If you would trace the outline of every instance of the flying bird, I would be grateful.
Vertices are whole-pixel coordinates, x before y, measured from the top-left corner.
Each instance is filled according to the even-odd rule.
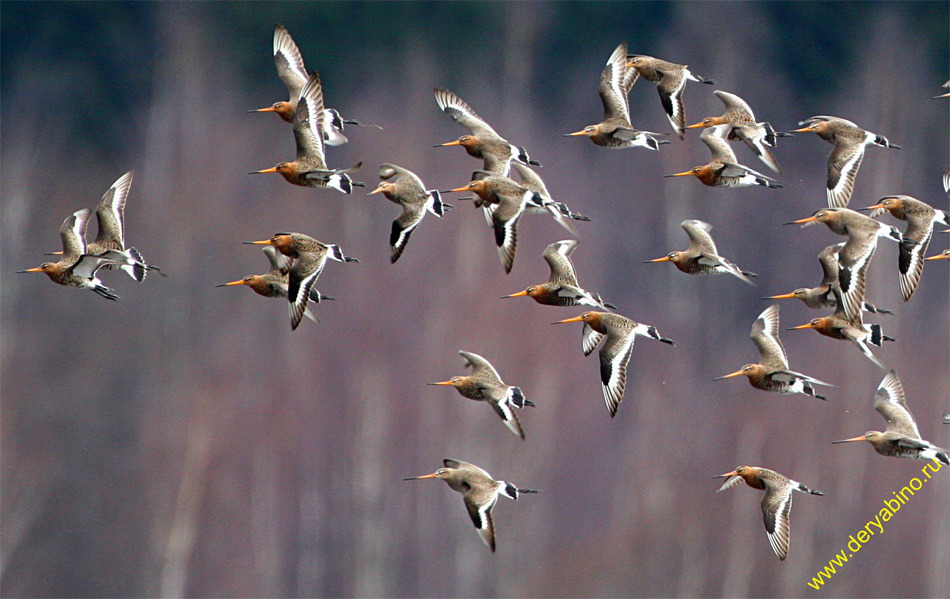
[[[269,239],[260,241],[244,242],[248,244],[273,245],[282,255],[295,259],[288,272],[288,285],[287,294],[292,330],[298,327],[311,298],[311,291],[322,271],[328,258],[342,262],[359,262],[354,258],[345,256],[339,246],[332,244],[326,244],[306,235],[298,233],[277,233]]]
[[[367,195],[383,193],[386,198],[402,207],[402,213],[392,224],[390,237],[391,255],[391,263],[395,262],[401,255],[412,233],[421,222],[427,210],[441,219],[446,209],[452,206],[442,202],[440,192],[436,190],[426,190],[420,178],[413,171],[391,164],[382,164],[379,170],[379,176],[382,181],[377,188]]]
[[[723,187],[728,188],[754,186],[765,186],[769,188],[782,188],[773,179],[738,163],[737,158],[723,135],[721,126],[706,129],[701,133],[700,137],[710,150],[711,156],[710,162],[705,165],[695,167],[687,171],[663,176],[668,178],[692,175],[696,177],[705,185],[715,187]]]
[[[268,107],[248,112],[274,112],[284,121],[292,124],[300,95],[309,78],[301,53],[285,27],[279,24],[275,28],[273,43],[274,58],[278,75],[288,89],[289,97],[288,101],[279,101]],[[337,110],[330,108],[324,108],[321,128],[326,145],[335,146],[342,145],[348,141],[343,132],[346,124],[362,126],[358,121],[343,119]],[[378,125],[368,125],[381,129]]]
[[[804,485],[766,468],[747,466],[741,466],[730,472],[714,477],[715,478],[727,478],[717,493],[734,487],[745,481],[748,486],[765,491],[761,504],[764,521],[770,545],[780,560],[785,560],[788,554],[790,541],[790,512],[792,504],[792,491],[822,496],[822,492],[811,490]]]
[[[632,352],[634,342],[636,335],[645,336],[675,346],[675,342],[660,335],[654,326],[639,323],[618,314],[590,311],[573,318],[558,321],[552,324],[583,322],[582,339],[582,348],[585,356],[590,354],[603,340],[604,342],[600,349],[600,373],[604,399],[611,418],[615,417],[619,405],[622,400],[626,382],[626,371]]]
[[[238,280],[216,286],[219,287],[245,285],[261,296],[272,298],[288,298],[289,272],[294,260],[278,252],[275,246],[267,245],[262,249],[271,267],[269,271],[260,275],[250,275]],[[309,300],[316,303],[326,300],[334,300],[335,298],[322,294],[313,286],[309,293]],[[304,311],[304,316],[315,322],[319,322],[308,306]]]
[[[746,364],[739,370],[715,379],[719,380],[744,375],[748,377],[750,385],[761,390],[783,394],[800,393],[824,400],[828,398],[817,393],[813,385],[831,386],[830,384],[797,372],[789,370],[787,354],[779,337],[779,304],[773,304],[760,314],[752,326],[750,337],[757,348],[760,356],[759,363]]]
[[[487,402],[499,416],[511,432],[518,436],[523,440],[525,436],[522,426],[513,408],[522,408],[526,405],[531,406],[536,405],[526,399],[522,390],[518,387],[505,384],[496,370],[486,359],[475,353],[460,351],[467,367],[472,368],[472,374],[467,376],[457,376],[443,382],[427,383],[431,385],[446,385],[454,387],[462,396],[474,400]]]
[[[731,262],[719,255],[714,241],[710,233],[712,226],[706,222],[694,219],[683,220],[681,225],[690,239],[690,245],[688,249],[683,251],[674,251],[663,257],[647,261],[645,263],[655,263],[668,261],[675,265],[680,271],[694,275],[710,275],[724,273],[730,274],[751,285],[755,285],[748,277],[756,277],[755,273],[741,269]]]
[[[519,184],[526,189],[537,193],[536,200],[525,204],[525,214],[550,214],[557,223],[574,235],[579,235],[572,221],[591,221],[588,217],[580,213],[574,212],[565,204],[554,200],[540,176],[531,168],[519,162],[512,162],[511,166],[518,174],[520,179]]]
[[[57,262],[45,262],[37,267],[16,272],[21,273],[43,272],[54,282],[60,285],[91,290],[103,297],[112,301],[120,299],[112,290],[104,285],[96,276],[97,271],[106,264],[123,265],[128,256],[114,250],[107,250],[98,255],[92,255],[86,252],[86,245],[84,240],[86,227],[91,214],[89,209],[80,209],[65,219],[59,230],[63,246],[62,258]]]
[[[767,297],[763,299],[789,299],[794,298],[799,299],[812,309],[833,310],[837,307],[831,285],[838,284],[839,274],[838,254],[845,242],[828,246],[819,253],[818,259],[822,267],[823,277],[819,285],[813,288],[798,288],[789,293]],[[868,312],[886,314],[894,314],[891,310],[880,308],[864,300],[862,304],[862,309]]]
[[[364,187],[363,183],[353,182],[347,173],[357,170],[362,162],[348,169],[329,169],[326,164],[324,143],[321,131],[324,117],[323,108],[323,95],[319,76],[315,71],[310,76],[300,95],[293,117],[293,129],[297,151],[296,159],[289,162],[281,162],[271,168],[253,172],[250,174],[279,173],[290,183],[300,186],[317,187],[330,187],[347,194],[351,193],[353,185]]]
[[[434,87],[434,95],[439,108],[457,122],[470,130],[472,134],[466,134],[451,142],[437,145],[439,147],[461,145],[470,156],[483,160],[483,170],[496,175],[507,176],[509,172],[509,165],[512,160],[540,166],[539,162],[530,158],[524,148],[511,144],[495,132],[490,125],[477,115],[472,108],[453,92],[441,87]]]
[[[691,80],[706,84],[715,84],[714,80],[706,79],[690,72],[686,65],[682,65],[669,62],[643,55],[627,55],[627,67],[632,67],[639,75],[652,82],[656,83],[661,102],[674,132],[682,139],[685,122],[685,113],[682,95],[687,80]]]
[[[604,117],[600,123],[588,126],[578,131],[565,136],[588,136],[595,145],[617,149],[639,146],[658,151],[660,144],[670,143],[665,140],[658,140],[654,137],[662,134],[636,130],[631,124],[628,97],[629,91],[638,78],[637,70],[627,67],[627,42],[622,42],[611,55],[602,73],[599,88],[599,93],[604,107]]]
[[[901,243],[899,250],[900,286],[905,303],[910,299],[917,287],[923,270],[924,256],[932,236],[935,222],[950,227],[950,214],[943,210],[935,209],[923,202],[907,195],[895,195],[882,198],[878,203],[862,210],[869,210],[872,218],[888,212],[894,217],[908,222],[907,228],[903,234],[905,240],[910,239],[913,243]]]
[[[495,552],[495,538],[494,527],[491,513],[499,494],[517,501],[520,493],[539,493],[535,490],[523,489],[505,481],[493,480],[490,474],[478,466],[458,460],[445,458],[443,462],[444,466],[431,474],[403,479],[414,480],[437,478],[445,481],[451,489],[463,494],[463,500],[469,515],[478,532],[480,538],[492,552]]]
[[[880,384],[874,398],[874,407],[887,423],[886,431],[869,431],[860,436],[833,442],[840,443],[859,441],[868,441],[880,455],[895,457],[928,460],[937,460],[950,466],[947,450],[939,448],[928,441],[922,439],[914,419],[907,405],[903,388],[895,371],[891,369]]]
[[[764,163],[777,173],[782,173],[770,149],[776,146],[776,137],[790,135],[786,133],[777,134],[769,122],[756,122],[753,112],[747,103],[737,95],[719,90],[714,90],[714,94],[722,100],[725,105],[725,111],[720,117],[707,117],[700,122],[685,128],[689,129],[703,127],[705,128],[723,126],[728,140],[739,140],[744,142],[757,156]]]
[[[814,116],[799,123],[802,128],[794,130],[793,133],[806,132],[813,132],[834,146],[828,158],[827,199],[829,207],[836,208],[847,207],[853,191],[855,178],[864,155],[866,146],[871,145],[900,149],[900,146],[890,143],[885,137],[863,130],[851,121],[831,116]]]
[[[589,292],[581,288],[578,283],[575,270],[570,257],[578,245],[576,240],[563,240],[548,245],[542,255],[550,267],[550,275],[548,281],[541,284],[529,286],[524,291],[501,297],[506,298],[526,296],[530,297],[540,304],[562,306],[571,306],[586,305],[602,309],[615,308],[612,304],[605,303],[598,294]]]

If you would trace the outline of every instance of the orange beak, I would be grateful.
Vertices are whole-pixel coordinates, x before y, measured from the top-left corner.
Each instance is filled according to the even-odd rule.
[[[795,296],[794,292],[790,292],[792,293],[788,293],[774,296],[770,296],[765,299],[787,299],[794,298]]]
[[[579,322],[583,321],[582,316],[579,316],[575,317],[559,321],[552,323],[553,324],[569,323],[574,322]]]
[[[669,256],[665,256],[663,257],[647,261],[649,263],[655,263],[667,261],[671,261]]]
[[[812,222],[817,222],[818,219],[814,216],[813,216],[805,218],[793,221],[792,220],[790,224],[802,224]]]
[[[452,385],[452,382],[450,381],[445,381],[441,382],[427,383],[429,385]]]
[[[789,328],[788,330],[800,330],[810,328],[814,328],[812,324],[810,322],[799,326]]]
[[[924,260],[933,260],[946,259],[950,260],[950,252],[945,252],[934,256],[928,257]]]
[[[813,129],[809,126],[810,127],[805,127],[795,130],[793,130],[794,133],[807,132],[813,131],[811,130]]]
[[[448,190],[451,192],[459,192],[470,191],[470,187],[468,185],[461,187]]]
[[[694,173],[691,171],[685,171],[687,172],[675,173],[677,174],[664,175],[664,177],[676,177],[692,175]]]
[[[243,242],[246,244],[250,244],[269,245],[273,245],[273,242],[269,239],[267,240],[257,241],[247,242]]]
[[[863,441],[867,440],[866,435],[862,435],[857,437],[841,440],[831,442],[834,443],[832,444],[859,441]]]
[[[413,477],[402,479],[405,480],[416,480],[433,478],[437,478],[437,474],[436,473],[432,473],[432,474],[425,475],[417,477]]]
[[[461,145],[461,143],[458,139],[454,141],[449,142],[441,144],[435,147],[445,147],[450,146]]]
[[[586,135],[586,134],[585,130],[581,130],[573,133],[565,134],[565,136],[575,136]]]
[[[382,184],[379,184],[381,185],[367,195],[371,195],[382,192],[383,190],[384,189]]]
[[[734,469],[733,471],[723,474],[713,477],[716,478],[726,478],[737,475],[738,474]]]
[[[703,127],[704,126],[702,122],[696,124],[685,127],[685,129],[690,129]]]
[[[277,110],[272,106],[269,107],[260,109],[256,109],[248,112],[276,112]]]
[[[864,208],[864,210],[868,211],[877,209],[881,209],[885,207],[880,203],[875,205]]]
[[[523,290],[523,291],[501,297],[502,299],[515,297],[526,296],[528,295],[527,290]]]
[[[256,171],[249,173],[250,174],[257,174],[272,173],[277,172],[277,170],[276,166],[267,169]]]
[[[16,271],[19,273],[41,272],[43,271],[42,267],[34,267],[36,268],[26,269],[28,270]]]
[[[229,286],[242,285],[246,284],[244,280],[243,279],[239,280],[230,282],[220,285],[218,285],[218,287],[223,286]]]
[[[740,370],[733,372],[729,374],[718,377],[713,379],[714,380],[720,380],[735,377],[743,374],[743,372],[740,368]]]

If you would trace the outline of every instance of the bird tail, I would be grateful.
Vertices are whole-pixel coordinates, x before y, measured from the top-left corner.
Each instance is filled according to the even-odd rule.
[[[427,190],[426,192],[429,196],[430,200],[427,202],[426,207],[431,213],[440,218],[442,218],[446,210],[452,208],[451,204],[443,203],[439,190]]]

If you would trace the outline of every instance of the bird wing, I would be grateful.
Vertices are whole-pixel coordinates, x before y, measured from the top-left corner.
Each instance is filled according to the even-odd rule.
[[[891,369],[881,382],[875,394],[874,401],[874,407],[888,423],[887,428],[888,433],[897,433],[903,436],[919,439],[921,438],[915,421],[907,405],[902,385],[895,371]]]
[[[59,230],[60,235],[63,247],[63,260],[73,262],[79,259],[80,256],[85,253],[86,244],[85,239],[86,230],[91,213],[89,209],[82,209],[75,212],[64,220]]]
[[[506,427],[523,440],[525,436],[522,426],[517,416],[507,398],[507,394],[499,401],[492,400],[488,402],[505,423]]]
[[[471,352],[463,351],[459,351],[460,354],[466,362],[467,366],[472,368],[472,376],[479,379],[478,383],[493,385],[501,387],[505,385],[504,384],[498,373],[492,365],[486,359],[479,355]]]
[[[117,180],[102,197],[96,209],[99,229],[95,240],[97,244],[108,243],[124,249],[124,210],[126,201],[132,181],[134,171],[129,171]]]
[[[868,268],[877,246],[876,236],[869,239],[850,236],[838,253],[838,262],[839,266],[838,281],[843,301],[844,314],[851,320],[860,321],[866,286],[866,277]]]
[[[746,121],[755,121],[753,113],[749,105],[741,98],[734,94],[720,90],[716,90],[713,92],[724,104],[727,112],[733,111],[741,113],[741,118]]]
[[[718,252],[714,241],[710,233],[712,225],[703,221],[695,219],[682,220],[681,226],[687,234],[690,240],[690,250],[696,253],[710,254],[718,256]]]
[[[821,285],[829,285],[838,282],[839,265],[838,260],[838,254],[840,250],[844,245],[844,241],[840,243],[828,246],[819,253],[818,258],[822,268],[823,274]]]
[[[582,329],[582,349],[585,356],[589,355],[597,346],[605,336],[604,334],[597,331],[585,322]]]
[[[626,42],[622,42],[611,55],[602,73],[599,87],[599,91],[604,110],[604,120],[622,118],[628,123],[630,118],[627,96],[628,88],[624,88],[625,76],[627,71],[626,62],[627,47]]]
[[[728,477],[717,491],[717,493],[726,490],[733,488],[739,485],[744,480],[741,476],[737,475],[732,476]]]
[[[493,522],[491,512],[497,500],[497,493],[493,490],[483,489],[479,487],[474,487],[463,496],[464,503],[481,539],[491,551],[495,552],[495,539]]]
[[[493,137],[498,141],[504,141],[470,106],[454,93],[447,89],[435,86],[434,93],[438,106],[455,121],[471,130],[476,137],[488,136]]]
[[[766,530],[771,547],[780,560],[786,560],[790,541],[790,512],[792,504],[792,486],[787,484],[778,487],[767,485],[766,491],[761,502],[761,506]]]
[[[104,255],[100,255],[82,254],[79,258],[73,265],[69,267],[69,271],[76,276],[86,279],[90,279],[94,277],[97,271],[106,264],[119,264],[116,258],[120,258],[124,260],[124,256],[110,250]]]
[[[287,30],[283,25],[278,24],[275,29],[273,44],[274,57],[278,75],[288,89],[291,102],[296,102],[308,79],[308,75],[300,52]]]
[[[327,257],[327,251],[319,252],[301,252],[289,272],[288,285],[288,299],[290,303],[291,320],[292,328],[296,329],[300,322],[310,297],[310,291],[320,275],[325,265]]]
[[[788,360],[786,352],[779,337],[779,304],[773,304],[764,310],[752,325],[750,337],[760,353],[760,363],[770,369],[783,370],[788,369]]]
[[[828,207],[847,207],[853,191],[856,174],[859,168],[865,152],[865,145],[861,143],[856,144],[843,141],[837,142],[828,157],[827,194]]]
[[[281,253],[273,245],[267,245],[262,249],[271,266],[270,273],[277,275],[286,275],[293,264],[294,259]]]
[[[393,263],[400,257],[406,246],[413,230],[420,224],[425,214],[425,205],[420,205],[402,204],[403,211],[400,216],[392,222],[390,238],[391,254],[391,262]]]
[[[933,233],[933,220],[928,218],[925,224],[918,221],[909,219],[909,224],[904,236],[918,242],[913,244],[905,243],[899,243],[899,255],[900,287],[904,301],[908,301],[915,291],[920,279],[924,265],[924,257]]]
[[[626,381],[626,369],[632,353],[635,335],[631,334],[625,336],[617,335],[608,337],[600,351],[600,372],[604,399],[611,417],[614,417],[622,400]]]
[[[322,87],[318,73],[314,71],[310,76],[299,97],[293,121],[293,128],[297,151],[296,160],[305,161],[314,165],[320,169],[326,169],[324,144],[322,130],[322,123],[324,116],[324,109]]]
[[[564,285],[578,286],[576,274],[575,270],[571,261],[570,256],[579,244],[576,240],[563,240],[548,245],[543,252],[543,256],[550,268],[550,273],[549,282]]]
[[[406,185],[415,190],[417,189],[424,193],[425,189],[422,181],[415,173],[405,168],[389,163],[383,163],[379,169],[379,176],[381,180],[388,180],[396,177],[392,182],[397,185]]]
[[[524,211],[526,197],[536,192],[527,191],[521,199],[516,199],[505,196],[500,197],[500,204],[491,212],[492,224],[495,234],[495,238],[498,249],[499,257],[505,269],[506,273],[510,273],[512,268],[517,246],[517,223]]]
[[[726,126],[720,125],[704,129],[700,136],[701,140],[706,144],[710,151],[711,155],[711,162],[738,163],[736,156],[726,140],[722,136]]]

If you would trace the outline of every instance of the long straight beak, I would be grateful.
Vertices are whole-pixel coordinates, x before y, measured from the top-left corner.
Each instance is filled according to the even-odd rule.
[[[812,131],[811,127],[809,126],[810,127],[805,127],[798,129],[792,131],[792,133],[808,132]]]
[[[52,256],[57,255],[55,256],[62,255],[63,255],[64,252],[62,251],[57,251],[53,252],[49,252],[42,254],[44,255],[48,255]]]
[[[729,374],[714,378],[713,381],[720,380],[735,377],[743,374],[743,372],[740,368],[740,370],[733,372]]]
[[[929,257],[928,257],[924,259],[929,261],[932,260],[946,259],[950,260],[950,253],[946,252],[939,254]]]
[[[790,224],[803,224],[813,222],[817,222],[818,219],[814,216],[806,218],[788,222],[784,223],[785,225]]]
[[[244,285],[245,283],[243,279],[239,280],[230,282],[224,284],[216,285],[216,287],[229,286],[240,285]]]
[[[723,474],[712,477],[714,478],[726,478],[737,475],[737,473],[735,470],[730,472]]]
[[[800,330],[809,328],[813,328],[813,326],[810,322],[805,324],[794,327],[789,328],[786,330]]]
[[[685,176],[693,174],[692,171],[685,171],[687,172],[683,172],[674,174],[664,175],[664,178],[676,177]]]
[[[773,296],[769,296],[762,299],[787,299],[794,298],[795,296],[794,292]]]
[[[523,291],[508,295],[502,296],[501,295],[501,299],[510,298],[514,297],[527,296],[527,290],[523,290]]]
[[[382,183],[381,185],[369,193],[368,192],[367,196],[382,192],[383,190],[383,188]]]
[[[866,435],[862,435],[857,437],[841,440],[834,441],[831,443],[836,444],[850,442],[859,441],[863,441],[867,440]]]
[[[885,207],[880,203],[875,205],[864,208],[860,208],[857,210],[862,211],[869,211],[877,209],[881,209]]]
[[[564,134],[562,135],[565,136],[577,136],[584,135],[586,134],[584,130],[583,130],[572,133]]]
[[[444,382],[439,382],[427,383],[427,385],[450,385],[453,383],[450,381],[442,381]]]
[[[665,261],[669,261],[671,260],[669,256],[665,256],[660,258],[644,261],[644,263],[656,263]]]
[[[458,140],[454,140],[456,141],[453,141],[433,146],[434,147],[446,147],[450,146],[461,145],[461,142]]]
[[[15,271],[18,273],[42,272],[42,267],[36,267],[35,268],[27,269],[28,270]]]
[[[273,106],[265,108],[248,110],[247,112],[276,112],[276,110]]]
[[[704,126],[702,122],[695,124],[686,127],[683,129],[690,129],[702,127]]]
[[[468,186],[467,185],[465,186],[448,190],[448,192],[459,192],[468,191],[470,190]]]
[[[417,477],[404,478],[403,480],[417,480],[433,478],[437,478],[437,474],[436,473],[432,473],[432,474],[425,475]]]
[[[244,244],[248,244],[269,245],[273,245],[272,241],[269,239],[267,240],[257,241],[245,242],[241,242]]]
[[[277,172],[277,171],[276,167],[272,167],[267,169],[256,171],[251,172],[248,174],[260,174]]]
[[[552,323],[553,324],[569,323],[574,322],[579,322],[583,320],[582,316],[583,315],[563,320]]]

